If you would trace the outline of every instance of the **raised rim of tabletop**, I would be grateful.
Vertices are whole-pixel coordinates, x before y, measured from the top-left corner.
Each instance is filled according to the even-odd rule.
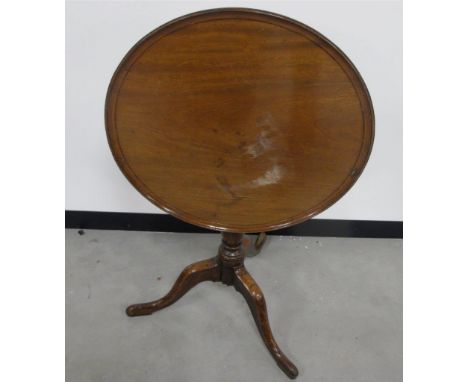
[[[162,25],[141,38],[129,51],[122,60],[115,71],[108,88],[105,103],[105,122],[107,139],[113,156],[120,169],[130,183],[147,199],[159,208],[183,221],[212,230],[241,233],[264,232],[275,230],[295,225],[309,219],[327,209],[342,197],[356,182],[368,161],[373,146],[375,121],[372,101],[367,88],[359,72],[351,61],[337,46],[316,30],[300,22],[285,16],[268,11],[246,8],[215,8],[191,13],[172,20]],[[275,24],[309,38],[313,37],[314,44],[319,42],[321,47],[339,64],[352,83],[360,102],[363,122],[364,135],[359,154],[351,172],[340,185],[325,199],[319,204],[301,213],[279,221],[258,225],[244,225],[222,226],[213,223],[168,205],[163,199],[151,196],[152,192],[134,173],[126,161],[118,144],[118,136],[115,132],[114,114],[116,101],[120,85],[125,78],[126,70],[132,65],[136,58],[135,53],[141,50],[145,45],[154,43],[153,38],[158,35],[162,37],[182,27],[192,23],[211,20],[221,18],[232,18],[251,19]]]

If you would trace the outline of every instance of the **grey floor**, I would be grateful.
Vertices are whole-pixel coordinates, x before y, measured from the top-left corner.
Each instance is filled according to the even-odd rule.
[[[214,256],[221,236],[213,234],[182,234],[87,230],[82,236],[75,230],[66,230],[66,382],[220,381],[256,381],[271,382],[289,380],[277,366],[264,346],[248,308],[242,296],[231,287],[209,282],[199,284],[175,304],[150,316],[129,318],[123,313],[127,304],[158,298],[167,292],[183,267],[192,262]],[[261,287],[267,299],[271,326],[279,345],[299,369],[299,381],[356,382],[394,382],[402,380],[402,241],[393,239],[363,239],[272,236],[259,256],[246,259],[246,266]]]

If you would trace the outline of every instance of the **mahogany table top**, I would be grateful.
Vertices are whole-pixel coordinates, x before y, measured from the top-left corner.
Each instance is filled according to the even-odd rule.
[[[218,9],[191,14],[167,23],[144,37],[127,54],[116,71],[109,87],[106,103],[106,129],[111,150],[121,170],[132,184],[148,199],[160,208],[189,223],[214,229],[235,232],[257,232],[273,230],[301,222],[325,210],[346,193],[361,174],[370,154],[374,133],[374,118],[371,100],[363,80],[349,59],[331,42],[314,30],[289,18],[265,12],[245,9]]]

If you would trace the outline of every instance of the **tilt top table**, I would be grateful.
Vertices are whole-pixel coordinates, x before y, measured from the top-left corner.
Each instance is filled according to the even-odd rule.
[[[150,314],[172,304],[196,284],[209,280],[232,285],[245,297],[266,346],[281,369],[291,378],[298,376],[297,368],[282,352],[273,337],[268,320],[265,299],[259,287],[244,267],[245,250],[242,244],[244,233],[265,232],[297,224],[325,210],[346,193],[361,174],[370,154],[374,135],[374,120],[372,104],[364,82],[351,62],[337,47],[313,29],[286,17],[258,10],[228,8],[199,12],[176,19],[149,33],[132,48],[118,67],[110,84],[106,102],[106,127],[108,139],[115,160],[126,177],[141,194],[161,209],[186,222],[223,232],[222,242],[216,257],[190,265],[181,274],[167,295],[156,301],[128,306],[127,314],[131,316]]]

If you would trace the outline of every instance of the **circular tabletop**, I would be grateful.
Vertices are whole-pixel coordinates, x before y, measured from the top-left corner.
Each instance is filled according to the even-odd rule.
[[[116,71],[109,87],[106,103],[106,128],[109,143],[116,162],[129,181],[151,202],[180,219],[199,226],[230,232],[257,232],[273,230],[301,222],[325,210],[346,193],[361,174],[370,154],[374,132],[374,120],[372,104],[364,82],[350,60],[332,43],[313,29],[286,17],[262,11],[243,9],[217,9],[188,15],[167,23],[144,37],[127,54]]]

